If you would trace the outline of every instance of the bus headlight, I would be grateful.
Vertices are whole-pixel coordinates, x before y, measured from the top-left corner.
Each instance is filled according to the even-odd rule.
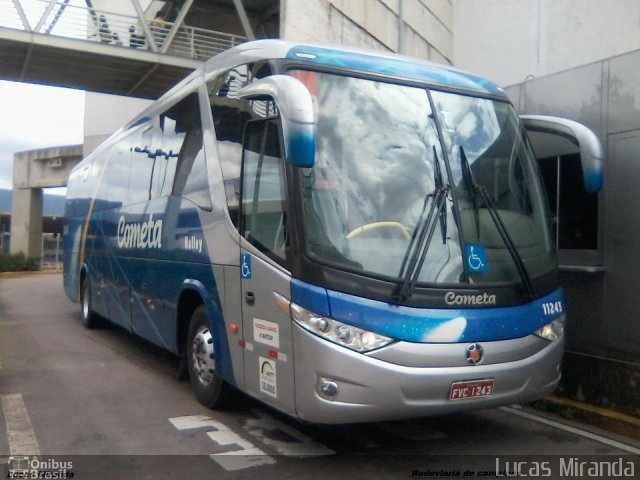
[[[549,341],[553,341],[560,337],[564,331],[565,321],[566,323],[566,315],[561,315],[561,316],[537,330],[534,334]]]
[[[291,316],[293,320],[302,327],[315,334],[328,340],[356,351],[364,353],[384,346],[392,342],[391,338],[368,331],[328,318],[320,316],[301,307],[291,302],[290,307]]]

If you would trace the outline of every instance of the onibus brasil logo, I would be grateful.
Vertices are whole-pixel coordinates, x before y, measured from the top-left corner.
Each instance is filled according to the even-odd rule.
[[[35,456],[30,458],[29,456],[10,456],[8,460],[9,468],[7,478],[32,479],[63,479],[74,478],[73,466],[73,462],[69,461],[60,461],[52,458],[46,459],[40,459]]]

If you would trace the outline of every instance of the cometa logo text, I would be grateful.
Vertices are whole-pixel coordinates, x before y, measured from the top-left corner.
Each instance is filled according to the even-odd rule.
[[[124,216],[119,217],[117,232],[117,244],[119,248],[162,248],[162,219],[154,220],[152,213],[146,222],[127,223]]]
[[[496,304],[496,296],[487,294],[486,292],[482,294],[472,295],[459,295],[454,292],[447,292],[444,297],[445,301],[448,305],[492,305]]]

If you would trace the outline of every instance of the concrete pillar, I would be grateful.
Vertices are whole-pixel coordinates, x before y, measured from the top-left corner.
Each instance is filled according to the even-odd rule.
[[[26,256],[41,257],[42,228],[43,202],[43,191],[39,188],[14,188],[12,196],[12,209],[10,253],[16,253],[23,252]]]

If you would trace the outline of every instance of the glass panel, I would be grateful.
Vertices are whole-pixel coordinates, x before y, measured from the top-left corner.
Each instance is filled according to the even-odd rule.
[[[100,182],[96,197],[96,211],[119,208],[126,204],[128,191],[130,171],[130,151],[129,144],[132,137],[136,135],[135,131],[120,141],[108,150],[103,151],[100,157],[100,163],[106,162],[106,168],[104,172],[100,177]]]
[[[473,282],[495,282],[520,280],[516,265],[491,217],[489,208],[473,190],[468,179],[463,178],[465,158],[470,168],[472,181],[486,190],[506,228],[530,276],[540,276],[555,268],[555,251],[552,242],[546,201],[536,161],[524,132],[520,127],[518,118],[509,103],[440,92],[431,92],[443,129],[443,135],[453,174],[452,186],[456,191],[464,234],[465,242],[476,249],[484,251],[486,268],[477,269],[470,265],[469,271]]]
[[[159,142],[159,120],[156,116],[150,123],[142,127],[142,132],[131,139],[131,172],[129,184],[129,203],[132,204],[149,200],[152,174],[154,167],[154,161],[155,151],[154,144],[157,146]]]
[[[198,97],[195,93],[190,95],[175,106],[166,114],[164,142],[164,149],[173,154],[178,152],[178,163],[172,193],[176,195],[181,195],[203,208],[208,209],[212,208],[207,171],[203,146],[203,134]],[[168,134],[167,123],[170,114],[175,120],[174,134]]]
[[[156,155],[152,179],[151,198],[155,198],[165,196],[171,194],[177,161],[184,137],[184,132],[176,129],[176,120],[164,113],[160,118],[161,131],[162,138],[159,147],[160,151]]]
[[[558,244],[560,249],[596,250],[598,233],[598,193],[587,192],[584,186],[582,167],[579,154],[571,154],[557,157],[549,157],[538,160],[544,181],[556,235],[559,235]]]
[[[242,217],[243,235],[262,251],[272,254],[281,259],[286,259],[287,236],[286,231],[286,192],[284,178],[284,167],[281,155],[279,133],[276,123],[268,121],[257,121],[247,124],[245,135],[244,166],[242,192]]]
[[[409,248],[411,236],[421,228],[431,207],[439,171],[445,185],[449,183],[435,124],[425,89],[307,71],[291,72],[306,85],[314,97],[317,108],[317,149],[315,167],[303,171],[302,182],[306,247],[311,255],[322,261],[376,275],[397,278]],[[460,281],[463,269],[458,231],[452,209],[453,205],[450,194],[445,205],[446,229],[438,221],[419,279],[423,282],[454,283]]]
[[[127,199],[130,171],[130,151],[129,147],[130,135],[117,143],[111,150],[108,164],[108,168],[105,174],[104,186],[107,192],[107,199],[112,208],[118,208],[127,203]]]
[[[271,74],[271,68],[266,64],[255,63],[234,67],[208,82],[207,86],[217,141],[219,160],[221,164],[229,213],[234,225],[238,226],[238,215],[243,131],[248,120],[275,116],[276,110],[272,101],[251,101],[241,100],[238,96],[238,91],[249,84],[255,78],[262,78]]]
[[[374,276],[404,278],[406,272],[400,268],[428,243],[426,258],[418,275],[418,282],[424,284],[453,284],[465,281],[465,269],[472,283],[510,284],[523,281],[488,208],[473,192],[472,181],[486,189],[530,276],[540,276],[555,269],[555,255],[550,233],[547,207],[535,159],[515,113],[508,103],[441,92],[432,92],[443,137],[438,136],[435,116],[430,107],[427,89],[310,71],[292,71],[292,75],[302,81],[314,97],[317,114],[316,164],[301,174],[306,250],[318,260]],[[432,241],[421,240],[411,243],[411,237],[419,238],[430,231],[426,221],[439,185],[447,190],[442,217],[436,219]],[[463,158],[468,159],[472,180],[462,178]],[[447,166],[442,146],[446,146]]]

